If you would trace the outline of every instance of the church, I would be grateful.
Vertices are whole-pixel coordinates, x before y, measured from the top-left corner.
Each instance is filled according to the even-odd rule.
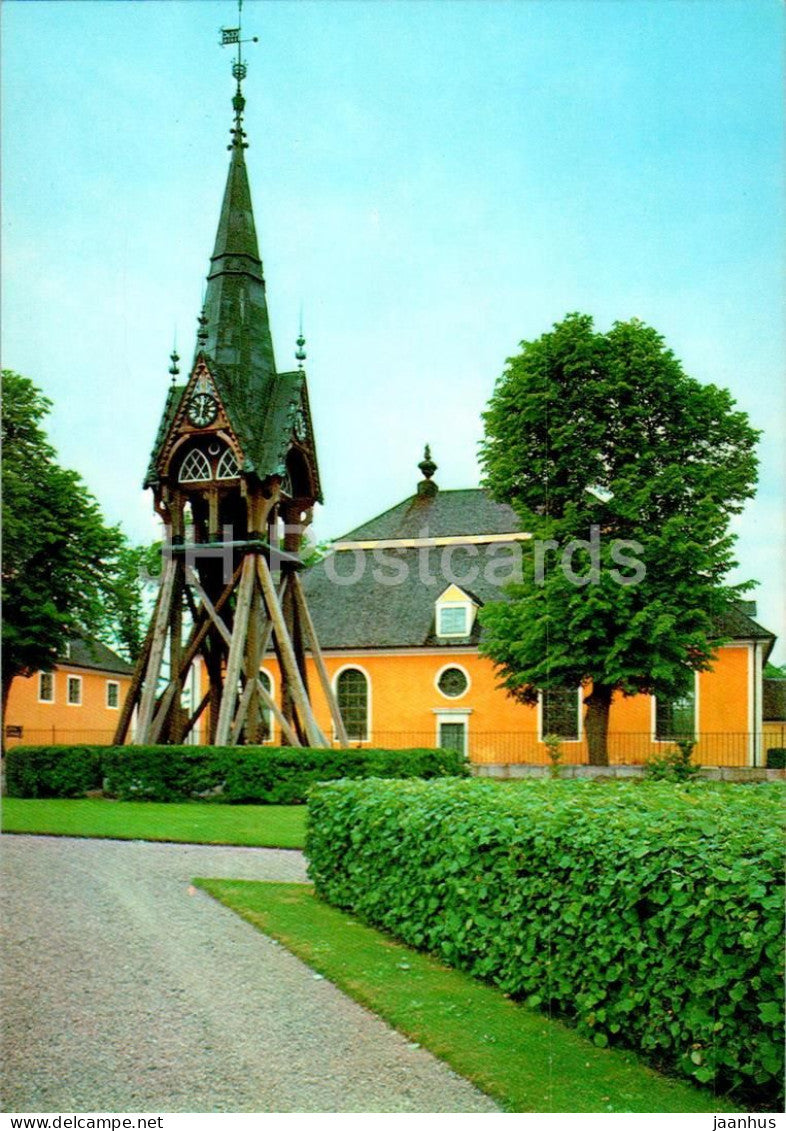
[[[439,491],[436,466],[427,447],[411,496],[337,540],[326,557],[305,571],[300,555],[315,505],[323,501],[301,335],[294,370],[277,369],[245,156],[246,142],[240,29],[225,29],[226,42],[238,43],[229,165],[192,364],[181,381],[178,355],[172,353],[171,380],[144,482],[169,535],[157,605],[116,727],[115,742],[273,743],[294,746],[450,747],[459,750],[474,764],[546,763],[546,735],[559,737],[563,762],[580,764],[588,760],[580,687],[541,695],[537,706],[525,706],[500,691],[492,663],[481,654],[478,612],[515,575],[522,541],[529,537],[514,512],[479,489]],[[613,701],[608,753],[612,763],[643,763],[687,735],[696,739],[696,760],[713,765],[763,766],[761,673],[775,638],[755,621],[755,607],[747,602],[728,612],[717,632],[723,643],[712,671],[697,673],[692,695],[666,702],[643,695]],[[197,694],[183,695],[196,678]]]

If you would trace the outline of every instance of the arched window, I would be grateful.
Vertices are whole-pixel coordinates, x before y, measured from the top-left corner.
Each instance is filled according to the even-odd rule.
[[[200,449],[194,447],[186,456],[180,468],[179,482],[199,482],[211,480],[212,476],[210,465],[206,456]]]
[[[347,668],[339,673],[336,683],[336,692],[338,705],[349,739],[365,741],[368,737],[368,680],[364,672],[356,668]]]
[[[239,466],[231,449],[226,448],[219,460],[217,468],[216,477],[219,480],[225,480],[239,477]]]

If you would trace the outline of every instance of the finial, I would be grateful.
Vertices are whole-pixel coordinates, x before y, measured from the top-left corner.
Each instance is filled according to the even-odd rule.
[[[302,309],[301,309],[299,330],[299,334],[296,340],[296,348],[294,356],[298,362],[298,368],[302,371],[304,367],[303,364],[307,357],[305,348],[306,340],[303,333],[303,324]]]
[[[428,481],[432,478],[437,467],[431,457],[430,445],[426,444],[424,452],[424,459],[418,465],[424,476]]]
[[[180,359],[175,347],[173,347],[173,350],[170,356],[171,364],[168,372],[171,374],[173,386],[176,382],[176,378],[180,371],[178,364]]]
[[[245,103],[241,85],[247,74],[247,65],[242,58],[242,44],[249,42],[258,42],[258,37],[242,40],[242,0],[238,0],[238,26],[234,28],[221,28],[220,46],[237,45],[237,56],[232,66],[232,73],[237,83],[236,90],[232,103],[235,114],[235,125],[230,131],[233,139],[228,149],[238,148],[242,149],[247,147],[245,140],[246,134],[242,127],[242,120]]]
[[[197,319],[199,327],[197,334],[197,339],[200,349],[204,349],[208,338],[208,320],[205,312],[205,308],[203,304],[201,312]]]
[[[419,495],[433,496],[437,493],[438,488],[436,483],[431,480],[437,468],[436,463],[432,460],[431,455],[430,446],[426,443],[424,453],[424,458],[418,465],[425,478],[417,485],[417,491]]]

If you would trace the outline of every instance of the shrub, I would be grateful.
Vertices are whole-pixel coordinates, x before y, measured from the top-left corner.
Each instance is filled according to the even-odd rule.
[[[600,1047],[619,1042],[700,1082],[754,1096],[759,1105],[772,1101],[782,1076],[781,855],[782,790],[776,785],[732,786],[618,783],[614,789],[590,782],[529,782],[512,787],[483,781],[423,783],[369,781],[318,786],[310,795],[307,846],[310,875],[321,897],[527,1002],[573,1019],[579,1031]]]
[[[695,741],[691,739],[683,739],[675,742],[676,749],[667,752],[657,757],[650,758],[645,765],[645,777],[651,780],[682,782],[688,781],[697,776],[701,768],[692,762],[692,756],[695,745]]]
[[[547,753],[549,760],[548,772],[550,777],[556,779],[560,777],[562,761],[561,739],[557,735],[550,734],[543,737],[543,742],[546,747]]]
[[[20,746],[10,748],[6,753],[6,790],[10,797],[43,798],[70,798],[84,796],[88,791],[100,789],[102,784],[101,754],[102,748],[90,746],[45,746],[27,747]]]
[[[781,769],[786,768],[786,748],[780,748],[772,747],[767,750],[766,761],[766,768]]]
[[[10,797],[76,797],[103,786],[105,794],[124,800],[176,801],[213,798],[226,802],[294,804],[305,802],[308,789],[317,782],[342,778],[463,776],[469,772],[459,753],[441,750],[346,750],[258,747],[221,748],[192,746],[38,747],[13,747],[8,754],[7,780]]]

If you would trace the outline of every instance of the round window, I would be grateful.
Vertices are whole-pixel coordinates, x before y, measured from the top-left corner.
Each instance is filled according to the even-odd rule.
[[[458,697],[464,694],[468,687],[468,680],[466,675],[460,668],[454,667],[450,667],[445,669],[441,674],[438,681],[438,688],[446,697]]]

